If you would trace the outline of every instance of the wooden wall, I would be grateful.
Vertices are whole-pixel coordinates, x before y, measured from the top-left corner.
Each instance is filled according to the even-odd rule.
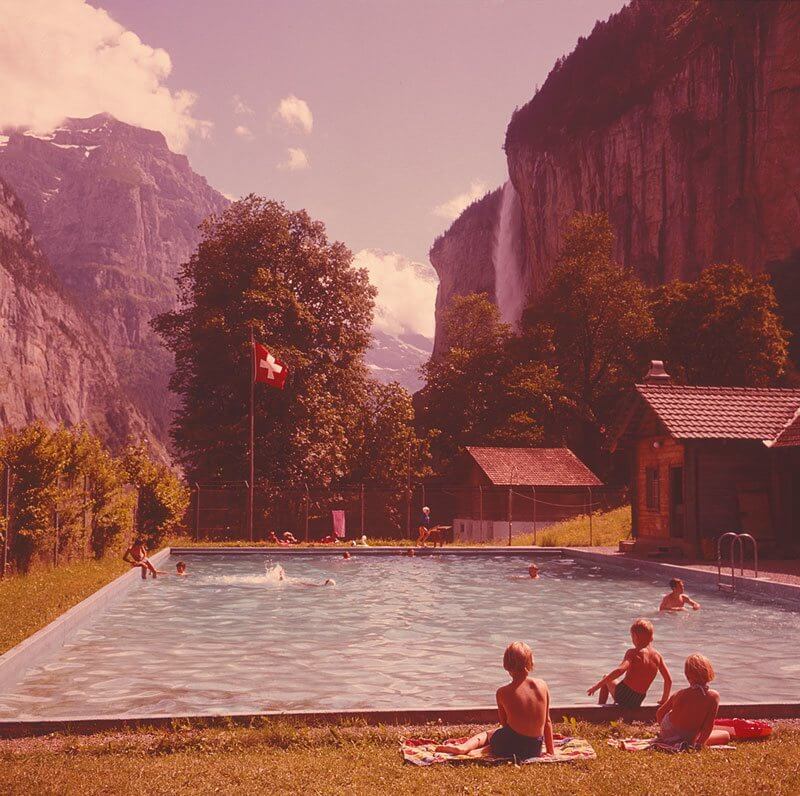
[[[684,446],[670,437],[654,434],[638,438],[636,442],[634,476],[636,480],[635,488],[637,533],[639,538],[668,538],[670,534],[670,519],[669,515],[670,495],[670,467],[684,466]],[[646,474],[648,468],[657,468],[659,473],[660,487],[660,498],[658,510],[647,507],[647,493]]]

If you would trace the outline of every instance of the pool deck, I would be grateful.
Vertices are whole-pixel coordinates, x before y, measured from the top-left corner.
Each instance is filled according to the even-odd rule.
[[[496,721],[496,709],[493,705],[468,708],[407,707],[391,710],[311,711],[269,711],[261,713],[233,713],[221,715],[127,715],[112,717],[57,718],[42,720],[0,720],[0,738],[11,738],[60,732],[89,733],[128,727],[173,727],[190,723],[204,726],[234,724],[247,725],[265,721],[286,720],[306,724],[335,724],[359,722],[369,724],[419,725],[429,723],[456,724],[489,723]],[[619,569],[669,577],[681,577],[698,588],[717,588],[717,567],[701,561],[655,560],[617,551],[613,548],[551,548],[515,546],[483,547],[416,548],[417,555],[478,556],[496,556],[567,557]],[[122,597],[141,575],[133,570],[124,574],[0,657],[0,691],[8,689],[21,679],[25,671],[56,652],[90,618]],[[757,598],[779,600],[800,610],[800,561],[760,561],[759,578],[736,575],[737,593]],[[294,548],[256,546],[252,547],[180,547],[164,549],[151,558],[158,566],[172,554],[179,556],[221,554],[245,555],[310,556],[341,555],[345,548],[352,555],[367,557],[404,554],[409,547],[348,547]],[[569,717],[599,723],[620,719],[648,722],[655,721],[655,704],[624,712],[615,706],[567,705],[550,707],[554,722]],[[720,717],[772,719],[800,718],[800,702],[725,704],[720,706]]]

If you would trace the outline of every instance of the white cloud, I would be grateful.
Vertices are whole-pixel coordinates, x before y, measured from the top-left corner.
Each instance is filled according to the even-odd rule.
[[[292,171],[305,170],[310,168],[310,161],[306,152],[300,148],[290,147],[287,151],[287,160],[278,165],[278,169]]]
[[[235,127],[234,131],[236,135],[246,140],[253,140],[254,136],[250,128],[244,125],[239,125]]]
[[[468,205],[487,194],[488,187],[481,181],[477,180],[473,180],[468,191],[462,193],[441,204],[437,205],[433,210],[433,214],[448,220],[453,220],[459,216]]]
[[[435,273],[430,265],[415,262],[400,254],[371,249],[362,249],[354,255],[354,265],[367,270],[370,281],[378,290],[373,327],[377,330],[393,335],[411,332],[432,338],[435,330],[434,308],[438,283]]]
[[[254,112],[252,108],[242,99],[240,95],[236,94],[232,97],[233,110],[236,115],[252,115]]]
[[[222,191],[222,195],[227,199],[232,202],[234,202],[238,201],[239,197],[231,193]]]
[[[77,0],[0,0],[0,126],[28,127],[37,132],[47,132],[58,126],[66,116],[86,117],[105,111],[122,121],[163,132],[172,149],[182,150],[192,135],[204,135],[211,125],[191,115],[196,95],[187,90],[173,90],[164,84],[172,69],[171,58],[165,50],[148,46],[135,34],[118,23],[105,11]]]
[[[307,102],[292,95],[281,100],[276,114],[279,117],[291,128],[299,129],[307,134],[311,133],[313,126],[313,115]]]

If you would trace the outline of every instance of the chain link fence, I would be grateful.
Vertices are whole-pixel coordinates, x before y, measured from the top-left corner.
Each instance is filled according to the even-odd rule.
[[[503,543],[514,537],[542,532],[555,523],[579,517],[586,519],[586,542],[591,545],[593,514],[619,507],[625,500],[624,490],[609,488],[579,488],[487,487],[419,483],[403,489],[371,485],[350,485],[331,490],[297,489],[256,489],[254,493],[253,533],[251,539],[247,522],[248,488],[245,482],[220,484],[195,484],[192,488],[188,524],[196,541],[266,541],[271,531],[279,535],[288,531],[300,541],[315,542],[334,534],[334,512],[343,512],[344,539],[357,539],[364,535],[371,539],[399,540],[416,539],[424,505],[430,507],[432,524],[447,527],[443,534],[446,541]]]

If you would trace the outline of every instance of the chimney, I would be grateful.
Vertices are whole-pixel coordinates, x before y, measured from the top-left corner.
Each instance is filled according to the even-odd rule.
[[[658,384],[668,385],[672,383],[672,378],[667,372],[664,367],[663,361],[659,360],[652,360],[650,364],[650,368],[644,379],[644,383],[649,385]]]

